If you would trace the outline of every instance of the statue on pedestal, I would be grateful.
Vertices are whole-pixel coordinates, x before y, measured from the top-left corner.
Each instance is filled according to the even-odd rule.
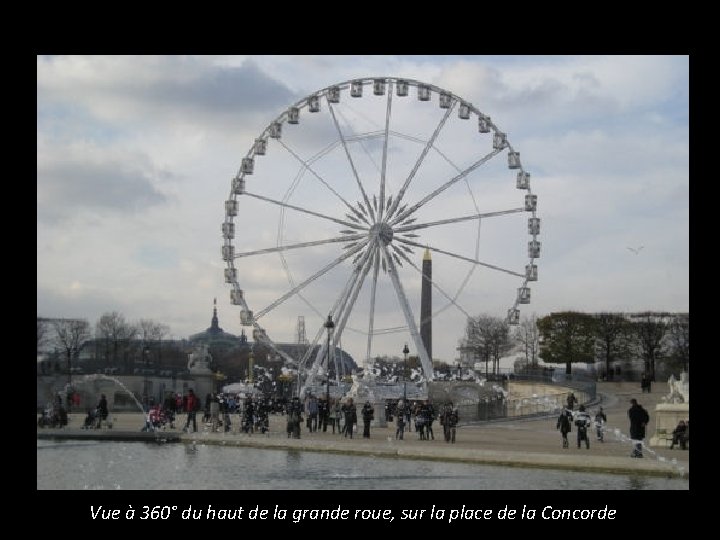
[[[191,374],[207,374],[211,373],[209,366],[210,362],[212,362],[212,357],[209,352],[207,344],[200,344],[195,346],[195,348],[192,352],[188,353],[188,362],[187,367]]]

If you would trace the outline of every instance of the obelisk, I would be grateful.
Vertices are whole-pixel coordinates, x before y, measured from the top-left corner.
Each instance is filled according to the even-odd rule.
[[[422,270],[421,305],[420,320],[420,329],[421,339],[431,363],[432,361],[432,291],[431,287],[432,277],[432,264],[430,252],[427,247],[423,256]]]

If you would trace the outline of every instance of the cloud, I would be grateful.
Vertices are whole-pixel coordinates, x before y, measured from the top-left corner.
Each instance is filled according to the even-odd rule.
[[[174,336],[185,336],[207,328],[216,296],[221,324],[229,333],[240,334],[238,308],[229,304],[229,287],[224,283],[220,228],[232,178],[255,138],[278,115],[297,100],[326,86],[358,77],[382,75],[405,77],[438,85],[475,104],[504,130],[531,175],[541,223],[540,281],[532,284],[532,305],[521,307],[522,315],[567,309],[688,310],[689,299],[689,196],[688,57],[502,57],[374,56],[136,57],[77,56],[38,58],[38,232],[38,314],[50,316],[87,316],[92,323],[105,311],[120,310],[128,319],[153,318],[171,326]],[[273,140],[266,156],[256,158],[255,174],[247,178],[248,190],[345,220],[345,204]],[[241,196],[234,243],[237,252],[275,247],[280,229],[285,244],[338,236],[341,224],[287,210],[283,219],[279,206]],[[320,114],[302,113],[299,126],[286,126],[282,139],[305,161],[332,143],[334,148],[311,164],[314,170],[352,205],[362,198],[324,103]],[[408,97],[393,99],[391,129],[420,138],[420,143],[392,136],[389,146],[387,189],[395,194],[442,116],[436,97],[420,105],[413,90]],[[315,310],[294,296],[261,320],[273,339],[293,341],[297,316],[305,315],[308,337],[313,338],[351,275],[348,261],[304,289]],[[527,228],[524,214],[482,221],[480,259],[504,267],[526,263]],[[239,259],[240,284],[256,312],[292,288],[278,254]],[[503,315],[516,294],[517,278],[480,268],[471,275],[457,303],[469,311]],[[503,155],[468,176],[480,212],[517,207],[522,198]],[[460,170],[489,152],[491,137],[478,135],[477,122],[458,120],[455,112],[436,144]],[[346,135],[384,129],[385,100],[367,91],[364,99],[341,98],[339,120]],[[348,143],[357,170],[372,199],[379,185],[383,137]],[[421,222],[475,212],[464,183],[455,184],[416,213]],[[319,270],[343,252],[341,243],[287,252],[286,260],[296,284]],[[405,198],[411,205],[458,171],[434,150],[425,159]],[[475,228],[468,224],[425,230],[419,240],[469,257],[474,253]],[[435,356],[451,361],[464,327],[464,315],[452,306],[437,317],[434,332]],[[366,352],[371,272],[342,343],[360,361]],[[389,277],[381,271],[376,301],[376,329],[406,325]],[[468,272],[469,264],[434,253],[434,279],[453,296]],[[399,356],[408,331],[378,336],[372,351]],[[414,313],[419,316],[418,273],[407,266],[399,272]],[[636,257],[625,247],[644,244],[645,249]],[[436,293],[435,310],[448,302]],[[414,261],[419,265],[423,249],[416,249]]]
[[[87,57],[71,57],[38,58],[38,101],[43,103],[46,110],[51,106],[74,103],[98,121],[129,127],[135,124],[157,128],[159,122],[166,125],[191,125],[236,130],[242,120],[259,115],[261,111],[282,110],[294,97],[287,87],[263,73],[254,61],[245,61],[238,67],[217,66],[204,57],[99,56]]]
[[[55,222],[69,217],[84,209],[108,211],[124,214],[132,214],[153,206],[166,203],[169,198],[154,186],[160,180],[166,180],[173,175],[166,171],[156,169],[147,155],[137,152],[108,149],[85,143],[55,144],[49,141],[41,141],[38,145],[37,185],[38,189],[38,219],[42,221]]]

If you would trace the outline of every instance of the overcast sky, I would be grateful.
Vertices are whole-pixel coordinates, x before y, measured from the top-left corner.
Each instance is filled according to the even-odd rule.
[[[104,312],[119,311],[130,321],[146,317],[167,324],[176,339],[208,328],[215,296],[222,328],[240,334],[239,308],[230,304],[229,286],[224,282],[221,229],[233,179],[254,141],[272,121],[304,96],[349,79],[378,76],[403,77],[445,88],[488,115],[520,155],[538,200],[542,248],[530,304],[520,306],[522,316],[562,310],[603,311],[689,311],[689,58],[680,56],[500,57],[413,56],[89,57],[37,58],[37,316],[86,318],[93,325]],[[283,141],[300,159],[313,160],[314,175],[302,170],[295,156],[272,139],[266,156],[256,157],[256,172],[247,178],[248,190],[345,221],[347,207],[316,178],[321,177],[352,205],[362,200],[325,101],[318,116],[303,110],[299,126],[283,125]],[[517,295],[518,278],[433,253],[434,358],[452,360],[464,329],[464,313],[504,316]],[[463,255],[521,273],[527,260],[527,213],[481,220],[474,222],[419,231],[418,243]],[[277,253],[237,259],[238,280],[252,309],[257,312],[347,251],[340,243],[285,252],[285,266]],[[501,154],[417,211],[418,223],[522,206],[525,191],[515,189],[515,173]],[[339,236],[342,226],[298,212],[240,195],[234,250],[241,252]],[[405,201],[412,204],[491,151],[490,138],[453,113],[419,170]],[[418,102],[414,87],[407,98],[393,97],[390,131],[418,139],[388,138],[386,195],[397,193],[443,115],[434,94],[430,103]],[[295,341],[297,316],[305,316],[307,336],[311,341],[349,278],[350,258],[260,320],[274,341]],[[377,283],[375,329],[384,332],[373,341],[372,354],[399,355],[405,341],[414,349],[407,330],[388,331],[405,324],[391,282],[381,268]],[[345,137],[384,130],[387,100],[366,87],[364,97],[354,101],[345,90],[337,107],[338,124]],[[367,191],[378,194],[384,137],[366,137],[348,143],[348,151]],[[358,360],[366,354],[372,270],[358,299],[341,344]],[[415,317],[419,316],[420,276],[405,262],[399,274]],[[411,258],[420,267],[423,249],[414,249]]]

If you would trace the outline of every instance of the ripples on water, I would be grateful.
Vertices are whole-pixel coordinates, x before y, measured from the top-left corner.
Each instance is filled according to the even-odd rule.
[[[503,490],[689,490],[688,480],[649,477],[583,473],[543,469],[514,468],[479,465],[304,452],[216,446],[198,444],[195,450],[184,444],[156,444],[121,442],[90,442],[37,440],[37,489],[117,489],[166,490],[200,489],[305,490],[313,489],[442,490],[486,489]]]

